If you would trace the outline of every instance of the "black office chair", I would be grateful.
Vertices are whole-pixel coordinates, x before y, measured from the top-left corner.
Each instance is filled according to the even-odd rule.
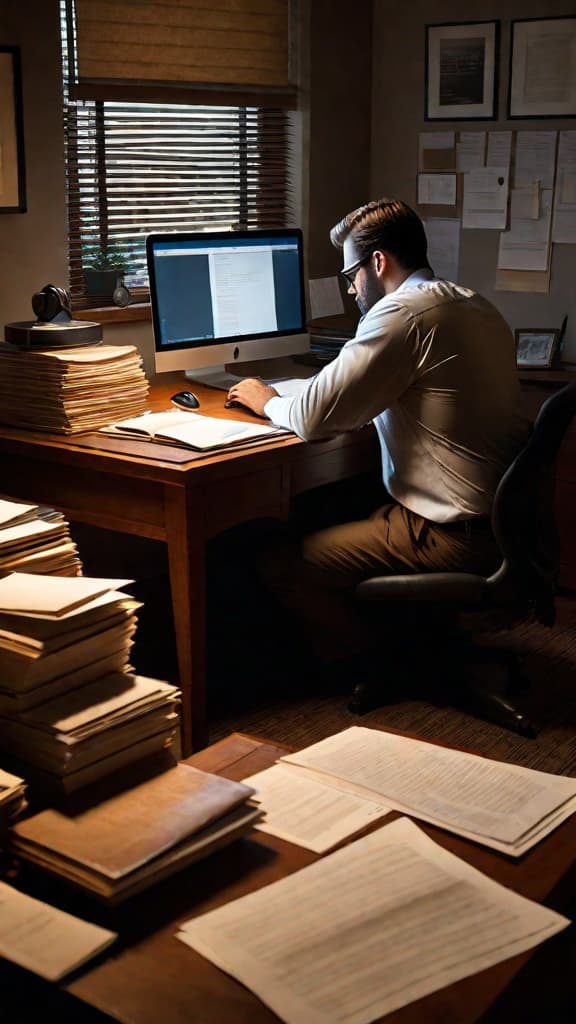
[[[536,730],[532,723],[504,697],[475,684],[466,671],[467,662],[498,662],[507,669],[508,693],[517,692],[528,685],[516,656],[509,651],[475,645],[460,627],[461,613],[476,611],[507,611],[518,619],[531,617],[550,627],[555,621],[555,598],[559,567],[559,545],[554,516],[554,491],[555,461],[563,438],[576,411],[576,384],[570,384],[548,398],[541,408],[528,441],[501,479],[495,495],[491,518],[493,532],[502,556],[502,564],[489,578],[473,574],[445,572],[371,578],[361,583],[355,590],[359,601],[386,604],[397,613],[400,605],[409,604],[413,643],[419,644],[417,611],[423,612],[423,624],[432,617],[437,624],[440,608],[442,628],[440,657],[435,660],[426,647],[427,667],[438,676],[439,690],[430,689],[444,701],[527,736],[536,736]],[[360,682],[354,690],[349,705],[351,712],[362,714],[382,703],[382,693],[374,683]]]

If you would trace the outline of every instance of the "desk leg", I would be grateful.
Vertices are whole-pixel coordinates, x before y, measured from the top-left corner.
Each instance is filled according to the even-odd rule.
[[[180,684],[182,692],[182,758],[194,751],[207,745],[208,739],[206,696],[206,622],[205,541],[201,507],[193,509],[184,488],[165,487],[165,519],[171,589],[176,637]],[[197,493],[194,503],[198,503]]]

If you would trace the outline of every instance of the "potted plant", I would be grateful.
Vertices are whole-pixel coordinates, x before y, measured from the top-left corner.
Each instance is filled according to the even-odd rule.
[[[111,245],[95,250],[87,256],[84,268],[85,285],[87,294],[112,297],[116,288],[123,283],[124,275],[128,269],[128,260],[122,251],[115,245]]]

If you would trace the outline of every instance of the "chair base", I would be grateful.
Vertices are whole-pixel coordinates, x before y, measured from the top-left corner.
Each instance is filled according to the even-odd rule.
[[[429,663],[425,671],[426,682],[418,687],[418,696],[444,706],[449,705],[483,720],[491,722],[527,738],[536,738],[538,731],[536,725],[506,698],[530,689],[530,681],[524,673],[520,659],[513,652],[491,647],[471,646],[460,636],[461,643],[457,648],[457,656],[446,660],[446,651],[431,679]],[[348,710],[355,715],[362,715],[387,703],[382,684],[371,679],[358,682],[349,700]],[[471,669],[472,664],[489,664],[502,666],[506,673],[506,694],[502,695],[487,689],[474,679]],[[411,676],[420,679],[424,677],[423,666],[413,666]],[[405,696],[414,696],[414,687],[406,687]],[[404,676],[408,675],[404,664]]]

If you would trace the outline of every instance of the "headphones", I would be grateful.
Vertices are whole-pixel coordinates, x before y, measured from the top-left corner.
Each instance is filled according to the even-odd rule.
[[[56,319],[61,322],[68,322],[72,317],[70,292],[58,286],[48,284],[40,291],[33,294],[32,299],[32,308],[40,322],[49,322]]]

